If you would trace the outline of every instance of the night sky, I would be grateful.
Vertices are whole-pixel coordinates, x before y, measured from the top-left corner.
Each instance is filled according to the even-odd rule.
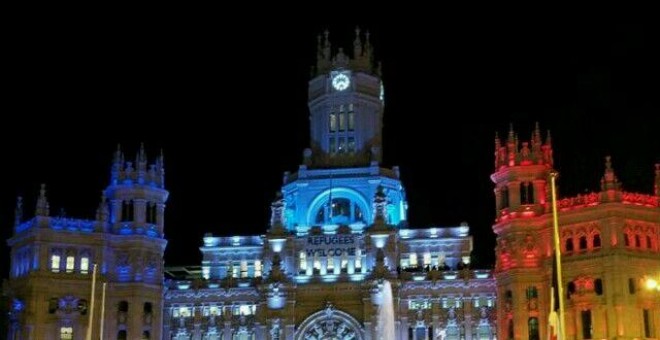
[[[120,24],[77,27],[30,28],[28,24],[10,41],[5,53],[3,121],[0,135],[4,181],[0,194],[0,239],[11,237],[16,195],[24,196],[26,215],[32,216],[39,183],[46,183],[52,214],[93,219],[101,191],[107,185],[113,150],[119,142],[130,159],[143,141],[151,159],[164,149],[167,189],[171,191],[166,212],[166,265],[199,265],[201,238],[208,231],[216,235],[263,234],[267,228],[270,202],[281,184],[283,171],[295,171],[302,160],[302,150],[309,145],[306,86],[315,55],[316,35],[329,26],[334,47],[343,46],[350,51],[355,23],[327,25],[320,23],[283,27],[260,23],[246,31],[220,22],[213,28],[181,25],[170,28],[146,25],[128,28]],[[535,121],[553,134],[555,165],[560,172],[560,193],[567,196],[598,189],[606,155],[612,155],[614,168],[625,190],[653,193],[653,164],[660,161],[657,32],[641,25],[583,24],[445,24],[422,21],[405,26],[368,22],[377,56],[382,62],[386,95],[384,139],[384,166],[399,165],[408,197],[411,227],[454,226],[467,220],[475,239],[475,263],[481,267],[492,267],[494,238],[491,227],[494,217],[493,186],[489,178],[493,168],[494,132],[505,135],[511,122],[522,140],[528,140]],[[0,245],[0,277],[8,276],[8,248]]]

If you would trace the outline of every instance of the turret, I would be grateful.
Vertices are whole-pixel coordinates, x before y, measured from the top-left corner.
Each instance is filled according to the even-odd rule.
[[[509,130],[506,141],[502,142],[496,133],[495,138],[495,173],[490,176],[495,184],[496,205],[497,219],[510,217],[535,216],[543,213],[549,209],[548,198],[547,179],[553,164],[551,139],[549,130],[544,144],[543,142],[538,122],[531,134],[530,141],[520,142],[512,126]]]
[[[142,144],[135,158],[135,163],[125,161],[124,155],[119,146],[115,153],[111,170],[111,181],[104,193],[106,199],[110,202],[109,217],[109,222],[112,226],[112,232],[120,234],[146,234],[152,236],[163,237],[164,214],[165,202],[169,194],[164,188],[164,176],[163,155],[158,156],[151,165],[148,165],[148,156]],[[104,209],[100,206],[97,215],[97,219],[104,218]],[[107,204],[102,200],[102,205]]]

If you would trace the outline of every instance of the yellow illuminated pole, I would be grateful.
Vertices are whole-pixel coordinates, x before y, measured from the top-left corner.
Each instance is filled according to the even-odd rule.
[[[557,282],[559,309],[559,324],[561,340],[565,340],[566,338],[565,334],[563,287],[560,249],[560,244],[558,220],[556,196],[556,191],[555,182],[559,172],[554,171],[550,173],[551,181],[552,210],[553,218],[553,234],[557,275]]]
[[[101,311],[100,330],[99,334],[100,340],[103,340],[104,322],[105,303],[106,289],[106,282],[104,282],[102,286],[102,296]]]
[[[94,316],[95,298],[95,291],[96,279],[97,265],[95,264],[94,263],[93,268],[91,294],[91,305],[89,317],[88,321],[88,325],[86,337],[87,340],[92,340],[92,328]]]

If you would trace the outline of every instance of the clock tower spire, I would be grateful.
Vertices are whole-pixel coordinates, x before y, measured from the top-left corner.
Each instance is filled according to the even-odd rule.
[[[378,164],[382,161],[382,127],[384,103],[383,98],[383,87],[379,71],[373,61],[373,55],[368,32],[362,37],[361,31],[356,28],[352,47],[353,55],[348,55],[343,48],[332,49],[328,30],[324,34],[323,39],[319,37],[317,49],[317,62],[313,77],[309,82],[308,92],[310,116],[311,148],[305,151],[305,163],[311,167],[351,167]]]

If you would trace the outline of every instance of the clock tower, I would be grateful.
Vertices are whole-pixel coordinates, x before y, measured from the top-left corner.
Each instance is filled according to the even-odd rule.
[[[308,92],[311,128],[311,148],[305,151],[305,164],[312,167],[352,167],[369,165],[373,162],[378,165],[382,160],[382,145],[381,141],[383,113],[383,88],[379,70],[373,62],[373,49],[369,40],[369,33],[364,34],[364,42],[360,30],[356,29],[352,58],[341,48],[334,50],[331,45],[328,32],[318,37],[317,62],[314,72],[315,76],[310,80]]]
[[[389,225],[400,227],[406,224],[407,206],[404,189],[400,180],[398,167],[382,168],[383,87],[379,69],[373,61],[373,51],[368,34],[356,29],[351,53],[331,45],[328,31],[318,37],[317,60],[308,89],[308,101],[310,124],[310,147],[304,150],[303,162],[296,173],[285,172],[282,191],[286,205],[284,216],[286,228],[303,236],[313,227],[320,227],[329,232],[333,232],[341,226],[348,226],[355,232],[361,232],[376,221],[372,201],[377,194],[385,195],[386,202],[384,221]]]

